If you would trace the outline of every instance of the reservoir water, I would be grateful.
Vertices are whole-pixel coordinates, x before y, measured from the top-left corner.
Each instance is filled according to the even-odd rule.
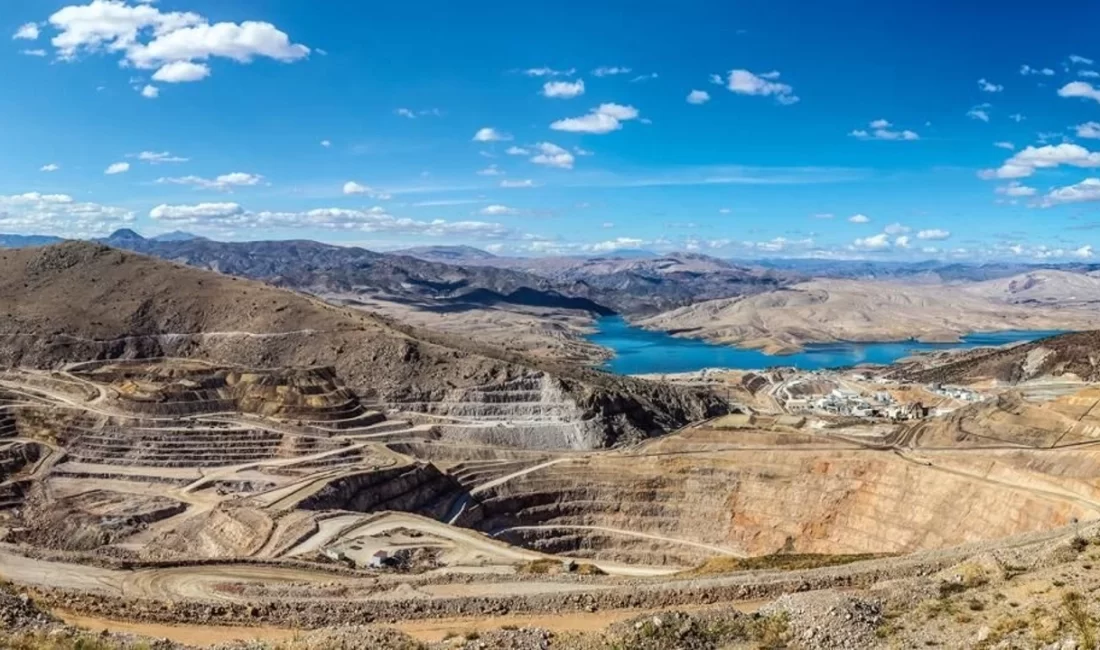
[[[1000,345],[1017,342],[1024,342],[1055,335],[1064,332],[1045,330],[1024,331],[1012,330],[967,335],[958,343],[926,343],[911,341],[880,343],[851,343],[809,344],[802,352],[788,355],[769,355],[756,350],[748,350],[691,339],[678,338],[662,332],[654,332],[630,325],[621,316],[599,318],[596,332],[588,337],[590,342],[612,349],[616,355],[605,364],[604,369],[620,374],[640,374],[688,372],[708,368],[761,369],[776,366],[794,367],[810,370],[841,367],[864,363],[888,364],[918,352]]]

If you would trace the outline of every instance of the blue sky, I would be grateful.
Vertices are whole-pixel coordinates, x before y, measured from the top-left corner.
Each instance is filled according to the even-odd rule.
[[[0,19],[7,47],[0,51],[0,232],[95,236],[126,225],[148,235],[178,229],[223,239],[306,238],[385,249],[414,245],[464,243],[506,254],[585,254],[628,248],[696,251],[736,258],[795,256],[894,259],[1089,259],[1100,244],[1100,50],[1094,37],[1100,6],[1086,3],[1007,4],[929,2],[749,3],[476,3],[382,3],[288,0],[96,0],[90,1],[6,0]]]

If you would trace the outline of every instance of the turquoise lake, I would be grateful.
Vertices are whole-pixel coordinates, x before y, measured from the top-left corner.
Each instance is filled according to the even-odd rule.
[[[1058,331],[1006,331],[970,334],[959,343],[924,343],[913,341],[882,343],[844,343],[808,345],[803,352],[787,355],[770,355],[754,350],[747,350],[690,339],[677,338],[665,333],[648,331],[628,324],[621,316],[600,318],[596,323],[598,331],[588,337],[589,341],[615,351],[615,356],[604,365],[604,369],[619,374],[642,374],[688,372],[708,368],[760,369],[777,366],[793,367],[809,370],[843,367],[863,363],[888,364],[917,352],[990,346],[1029,341],[1062,333]]]

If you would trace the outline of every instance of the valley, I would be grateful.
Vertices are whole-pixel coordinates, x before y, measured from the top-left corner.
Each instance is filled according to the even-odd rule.
[[[464,331],[408,301],[400,312],[363,293],[303,293],[93,244],[76,242],[0,253],[0,360],[0,576],[66,621],[116,633],[163,631],[177,643],[199,645],[241,638],[288,639],[292,629],[331,636],[358,624],[388,643],[442,643],[441,625],[517,641],[530,633],[501,626],[538,625],[561,647],[601,647],[637,623],[684,607],[686,619],[734,621],[750,648],[772,624],[796,647],[816,601],[869,612],[868,629],[847,628],[829,648],[859,633],[868,648],[915,592],[928,600],[973,562],[1038,576],[1051,569],[1041,558],[1091,530],[1100,516],[1100,411],[1089,331],[991,347],[939,349],[884,365],[705,369],[634,376],[613,375],[589,368],[604,354],[563,333],[558,348],[523,348],[488,314]],[[545,339],[557,324],[584,332],[596,316],[590,311],[515,304],[505,307]],[[930,639],[956,639],[910,622]]]

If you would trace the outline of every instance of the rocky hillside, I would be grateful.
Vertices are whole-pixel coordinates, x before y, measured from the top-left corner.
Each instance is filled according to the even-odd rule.
[[[1006,348],[982,349],[947,355],[940,355],[930,360],[918,360],[898,366],[897,374],[921,382],[962,383],[983,379],[993,379],[1014,383],[1037,377],[1071,375],[1086,381],[1100,381],[1100,331],[1083,331],[1056,336]]]
[[[362,396],[384,402],[430,403],[463,391],[480,393],[511,384],[553,385],[572,404],[593,435],[584,444],[594,447],[664,431],[722,411],[725,407],[714,397],[564,364],[533,359],[441,333],[415,328],[360,310],[334,306],[308,296],[252,281],[183,266],[95,244],[71,242],[48,247],[0,252],[0,366],[56,367],[75,361],[112,358],[185,357],[253,367],[332,366],[344,382]]]
[[[379,253],[360,248],[335,246],[307,240],[291,241],[224,242],[198,238],[160,240],[144,238],[131,231],[120,231],[103,241],[109,245],[201,268],[263,281],[275,285],[317,294],[358,293],[391,300],[476,303],[485,305],[508,304],[580,310],[603,315],[611,312],[602,293],[582,283],[572,282],[564,284],[521,271],[480,266],[457,266],[400,255]]]

